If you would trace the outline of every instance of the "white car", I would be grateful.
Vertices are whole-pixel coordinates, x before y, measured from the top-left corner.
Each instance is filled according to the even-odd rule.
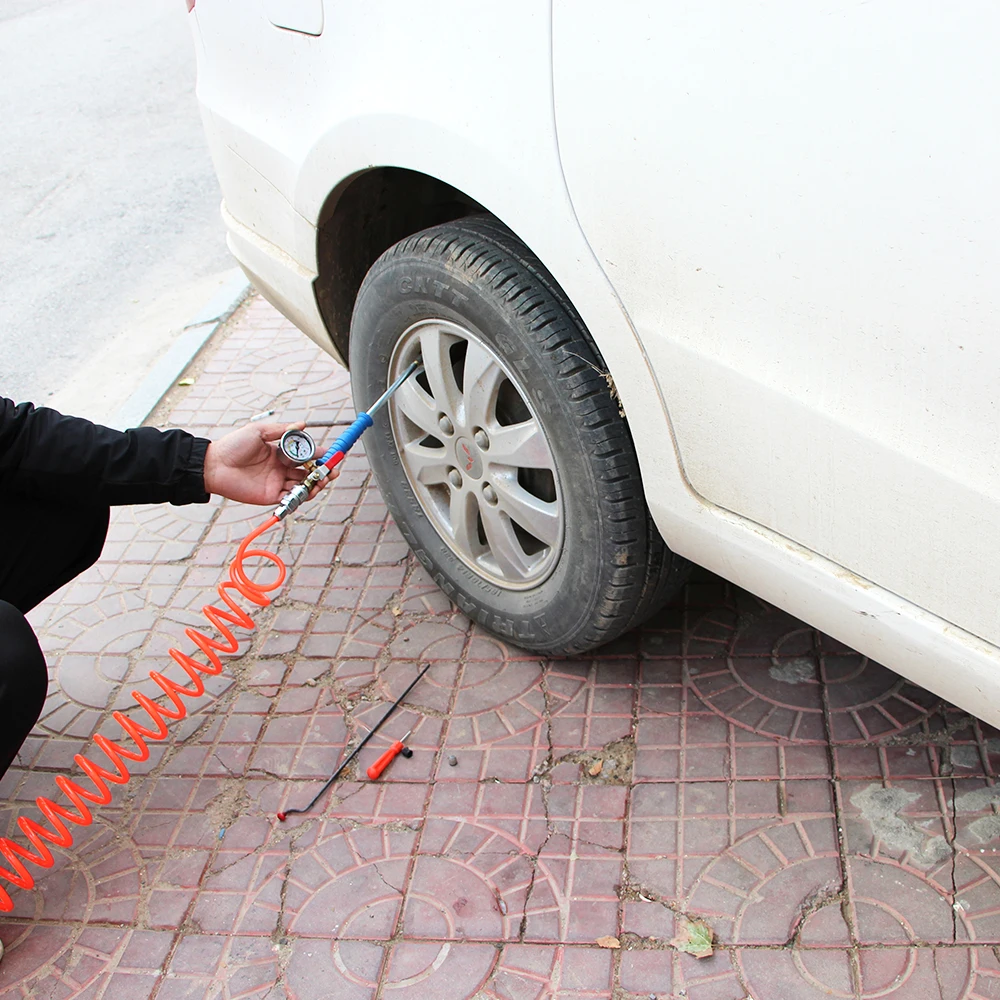
[[[390,510],[423,566],[470,617],[528,649],[578,653],[641,623],[679,587],[691,559],[995,724],[1000,724],[1000,390],[1000,226],[997,50],[1000,6],[980,0],[950,6],[925,0],[729,3],[712,0],[658,2],[399,0],[189,0],[198,56],[198,93],[223,196],[230,248],[262,294],[318,344],[350,365],[356,403],[363,408],[410,360],[422,359],[426,374],[409,382],[367,437],[367,450]]]

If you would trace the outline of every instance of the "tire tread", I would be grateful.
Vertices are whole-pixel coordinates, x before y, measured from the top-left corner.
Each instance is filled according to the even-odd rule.
[[[586,326],[558,284],[528,247],[506,227],[490,216],[472,216],[408,236],[385,252],[374,265],[370,274],[394,259],[414,255],[442,260],[451,272],[462,272],[469,282],[486,284],[545,356],[557,355],[554,373],[577,414],[591,454],[602,495],[598,498],[608,532],[606,589],[596,606],[594,620],[569,642],[546,651],[563,655],[578,653],[610,641],[648,618],[685,582],[689,564],[668,549],[652,521],[639,487],[641,479],[629,428],[601,373],[607,368]]]

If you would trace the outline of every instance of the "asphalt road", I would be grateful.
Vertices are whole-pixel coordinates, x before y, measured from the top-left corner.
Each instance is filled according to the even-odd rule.
[[[97,358],[128,358],[116,369],[108,362],[96,366],[107,375],[109,398],[118,399],[167,346],[172,332],[208,298],[218,275],[235,266],[226,249],[218,208],[221,197],[207,150],[194,94],[195,60],[184,0],[2,0],[0,18],[0,395],[42,403],[95,367]]]

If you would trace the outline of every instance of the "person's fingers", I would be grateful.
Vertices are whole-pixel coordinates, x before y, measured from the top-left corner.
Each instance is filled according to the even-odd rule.
[[[290,430],[304,430],[305,426],[305,421],[297,421],[285,425],[273,424],[269,424],[261,426],[261,436],[264,441],[269,442],[279,440],[283,434]]]
[[[302,425],[296,424],[288,425],[272,423],[259,425],[256,429],[260,436],[261,440],[268,443],[278,441],[287,429],[295,428],[300,430]]]
[[[331,472],[326,476],[319,480],[318,484],[317,484],[320,489],[324,488],[336,478],[339,473],[336,470]]]
[[[340,466],[332,468],[328,476],[323,479],[320,484],[321,488],[325,488],[332,485],[334,481],[339,477],[341,470]]]

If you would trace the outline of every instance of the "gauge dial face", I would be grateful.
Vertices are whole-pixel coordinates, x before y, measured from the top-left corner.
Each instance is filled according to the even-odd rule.
[[[316,446],[312,439],[305,431],[294,429],[285,432],[280,441],[280,447],[283,453],[292,461],[301,464],[313,459],[316,452]]]

